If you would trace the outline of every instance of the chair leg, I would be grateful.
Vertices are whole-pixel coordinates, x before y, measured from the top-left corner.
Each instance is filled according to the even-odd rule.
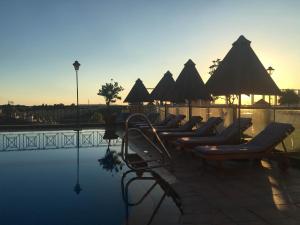
[[[254,159],[252,160],[253,166],[255,166],[262,167],[261,160],[262,159]]]
[[[222,170],[223,168],[223,161],[219,160],[215,162],[217,163],[217,169]]]
[[[278,160],[278,167],[279,167],[281,171],[286,172],[287,172],[287,171],[290,166],[290,162],[288,157],[283,155],[282,154],[282,158],[281,156]]]
[[[290,166],[290,161],[288,157],[287,158],[287,154],[288,152],[285,144],[283,140],[282,143],[282,144],[284,151],[284,153],[280,155],[283,156],[279,159],[278,160],[278,167],[284,172],[286,172]]]
[[[207,166],[207,162],[206,159],[202,159],[202,163],[205,168]]]

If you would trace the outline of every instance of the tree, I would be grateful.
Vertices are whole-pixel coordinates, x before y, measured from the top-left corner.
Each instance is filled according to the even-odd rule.
[[[237,97],[236,95],[227,95],[225,96],[226,102],[226,103],[230,105],[234,104],[234,102]]]
[[[113,78],[112,80],[111,78],[111,83],[106,83],[104,86],[103,84],[100,90],[99,88],[99,91],[97,95],[102,96],[105,98],[106,105],[109,107],[111,103],[117,102],[115,101],[118,100],[116,99],[121,100],[121,98],[119,95],[120,92],[124,90],[123,87],[118,84],[118,82],[114,82]]]
[[[218,59],[212,61],[213,65],[212,65],[208,68],[210,69],[209,74],[212,75],[213,75],[213,74],[218,67],[221,61],[222,60],[218,58]]]
[[[296,104],[300,102],[300,97],[292,90],[288,89],[284,91],[283,90],[281,98],[279,100],[280,105],[284,105],[285,104],[289,105],[292,104]]]
[[[218,58],[218,59],[212,61],[213,65],[209,66],[210,71],[209,72],[210,77],[212,74],[213,76],[214,71],[215,72],[219,65],[221,61],[222,60]],[[216,101],[219,97],[217,96],[213,96],[213,100]]]

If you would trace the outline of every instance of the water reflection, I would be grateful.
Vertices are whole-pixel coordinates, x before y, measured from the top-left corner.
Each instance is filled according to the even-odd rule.
[[[1,179],[0,192],[0,225],[26,225],[37,224],[50,225],[54,224],[61,225],[69,224],[76,225],[86,224],[93,225],[99,224],[112,225],[121,224],[124,219],[125,215],[120,187],[121,176],[116,176],[112,177],[108,172],[99,167],[98,159],[105,155],[107,147],[102,145],[88,148],[82,145],[84,138],[81,131],[79,131],[80,147],[76,146],[71,148],[47,149],[36,151],[13,151],[0,153],[0,175]],[[110,149],[117,150],[121,147],[113,145]],[[74,142],[76,145],[77,139],[75,130]]]
[[[80,167],[79,158],[79,145],[80,147],[79,138],[79,129],[77,132],[77,158],[76,174],[76,183],[74,187],[74,191],[78,196],[82,190],[82,189],[79,182],[79,171]]]
[[[102,168],[103,169],[112,173],[116,172],[117,173],[123,169],[124,164],[120,159],[120,153],[116,152],[118,151],[111,150],[109,144],[108,146],[105,155],[100,159],[98,160],[100,165]]]
[[[118,135],[116,133],[116,127],[111,125],[105,127],[105,132],[103,138],[105,140],[107,140],[108,146],[107,144],[107,149],[105,154],[102,158],[98,160],[100,165],[102,168],[103,169],[112,173],[113,174],[114,172],[117,173],[123,169],[124,164],[121,160],[121,157],[119,152],[110,149],[111,143],[112,140],[116,140],[118,139]]]
[[[123,174],[121,182],[122,190],[122,195],[125,206],[126,218],[126,225],[137,224],[145,224],[150,225],[158,215],[162,208],[162,204],[165,203],[168,205],[168,213],[165,213],[164,208],[163,218],[159,218],[166,222],[169,218],[170,222],[176,221],[181,215],[183,213],[180,199],[178,195],[169,183],[168,183],[163,179],[156,173],[152,171],[145,172],[142,177],[141,174],[133,170],[129,170]],[[129,196],[129,192],[134,193],[135,197]],[[173,203],[173,205],[168,204],[170,199]],[[177,208],[177,212],[178,216],[176,216],[175,208]],[[169,215],[172,214],[172,217]]]

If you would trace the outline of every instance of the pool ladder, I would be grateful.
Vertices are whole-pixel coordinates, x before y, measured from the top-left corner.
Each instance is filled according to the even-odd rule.
[[[160,167],[172,167],[172,157],[171,155],[161,140],[155,129],[149,120],[144,114],[140,113],[134,113],[127,118],[125,124],[125,133],[122,139],[122,150],[121,154],[122,158],[129,168],[133,170],[149,170]],[[141,135],[156,152],[160,155],[160,160],[156,159],[146,160],[139,158],[135,160],[130,159],[131,154],[129,152],[129,138],[128,133],[134,131]],[[140,129],[135,127],[130,127],[130,121],[134,118],[142,118],[146,122],[154,136],[153,140]],[[152,162],[156,161],[155,166],[150,166],[147,164]],[[135,166],[139,164],[141,166]]]

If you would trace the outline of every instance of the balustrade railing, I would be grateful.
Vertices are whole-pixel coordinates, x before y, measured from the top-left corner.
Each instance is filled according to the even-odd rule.
[[[48,131],[46,132],[0,132],[0,151],[11,151],[34,150],[52,149],[69,148],[73,148],[77,147],[77,139],[78,131]],[[104,130],[83,130],[79,132],[79,148],[90,147],[94,147],[107,145],[110,140],[104,139]],[[113,139],[110,141],[110,145],[119,145],[122,141],[119,139]]]

